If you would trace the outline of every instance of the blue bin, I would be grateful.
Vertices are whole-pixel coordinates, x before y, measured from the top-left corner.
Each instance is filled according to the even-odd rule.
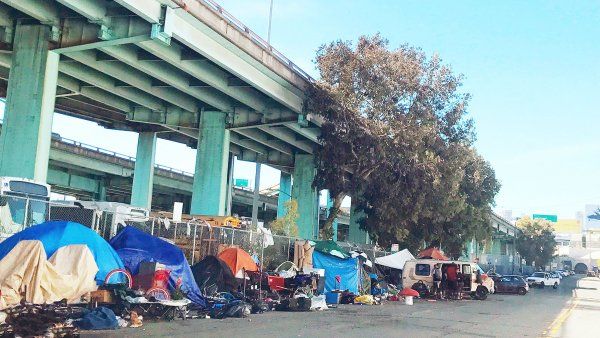
[[[340,303],[341,293],[337,292],[327,292],[325,295],[327,305],[328,304],[338,304]]]

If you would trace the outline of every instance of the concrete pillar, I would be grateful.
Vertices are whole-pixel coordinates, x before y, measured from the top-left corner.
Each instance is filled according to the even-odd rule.
[[[222,112],[210,111],[204,111],[201,115],[193,187],[191,207],[191,214],[198,215],[217,215],[221,216],[225,215],[225,209],[227,194],[227,180],[229,152],[229,144],[230,132],[226,128],[226,114]]]
[[[349,227],[349,241],[359,244],[368,244],[369,240],[368,233],[360,229],[359,221],[365,217],[365,214],[356,210],[355,205],[356,198],[351,198],[351,205]]]
[[[13,46],[12,63],[10,71],[2,132],[0,138],[0,176],[12,176],[29,178],[42,182],[46,182],[47,177],[53,115],[57,82],[59,55],[48,50],[48,44],[50,33],[50,27],[41,25],[19,23],[16,27]]]
[[[305,154],[298,154],[295,156],[294,179],[292,190],[292,197],[297,201],[298,205],[299,218],[297,222],[299,237],[307,239],[316,239],[318,232],[314,230],[318,228],[318,197],[317,190],[312,186],[316,171],[313,155]]]
[[[155,132],[140,132],[138,138],[137,148],[133,182],[131,200],[131,205],[151,209],[153,184],[156,146],[156,141],[157,137]]]
[[[258,213],[260,186],[261,168],[261,164],[257,162],[255,168],[255,175],[253,195],[252,204],[252,225],[253,229],[257,227],[258,217]]]
[[[286,215],[285,203],[291,199],[292,185],[292,179],[290,174],[281,171],[280,183],[278,199],[277,218],[282,217]]]
[[[226,203],[226,208],[225,215],[230,216],[231,216],[232,212],[232,203],[234,184],[233,175],[234,173],[235,155],[234,155],[230,153],[229,155],[228,174],[227,180]]]
[[[327,208],[326,217],[330,216],[329,215],[330,210],[333,205],[333,198],[332,200],[329,192],[327,189],[326,194]],[[337,241],[337,234],[338,224],[337,217],[332,224],[333,232],[333,238],[331,238],[335,241]]]

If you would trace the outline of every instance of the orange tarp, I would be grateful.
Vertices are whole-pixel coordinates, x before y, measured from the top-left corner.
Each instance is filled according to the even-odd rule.
[[[442,251],[435,247],[431,247],[421,251],[417,256],[417,258],[428,258],[440,260],[450,260],[446,257]]]
[[[245,271],[257,271],[259,270],[257,265],[249,254],[245,251],[239,248],[229,248],[222,251],[217,257],[222,260],[229,266],[235,276],[240,270],[245,269]]]

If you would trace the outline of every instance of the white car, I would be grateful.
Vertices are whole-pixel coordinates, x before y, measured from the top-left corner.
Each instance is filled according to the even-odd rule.
[[[556,290],[560,284],[560,278],[553,276],[549,273],[545,272],[535,272],[534,274],[526,278],[527,283],[531,286],[540,286],[538,287],[552,286]]]

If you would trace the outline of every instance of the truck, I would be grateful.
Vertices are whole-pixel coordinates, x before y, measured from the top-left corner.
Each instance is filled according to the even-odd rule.
[[[31,225],[41,223],[49,219],[49,204],[51,188],[48,184],[25,178],[13,177],[0,177],[0,241],[18,232]]]

